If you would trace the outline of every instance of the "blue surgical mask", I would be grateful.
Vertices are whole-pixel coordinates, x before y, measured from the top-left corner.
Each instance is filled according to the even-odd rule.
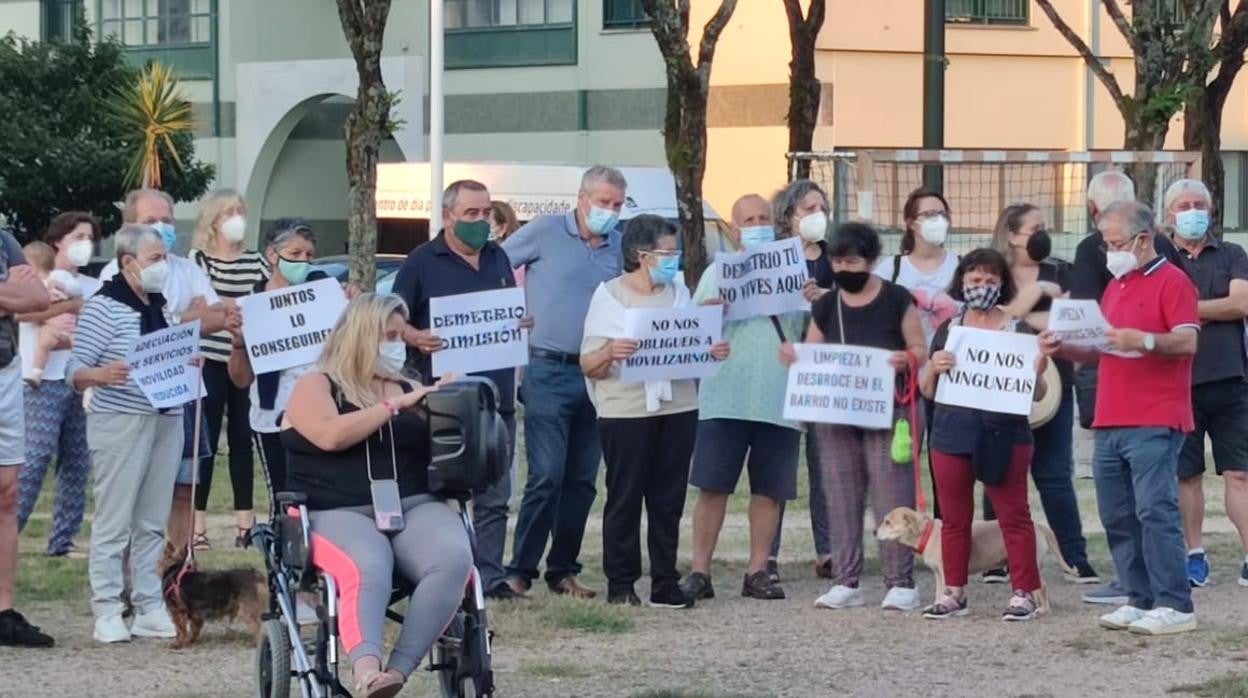
[[[1194,208],[1177,213],[1175,217],[1176,231],[1182,238],[1191,241],[1201,240],[1206,234],[1210,223],[1209,211]]]
[[[161,221],[157,221],[151,225],[161,236],[168,251],[172,252],[177,240],[176,228],[173,224]]]
[[[606,236],[614,229],[620,216],[617,212],[601,208],[592,205],[586,217],[586,225],[591,232],[601,236]]]
[[[740,229],[740,239],[742,247],[747,250],[752,249],[760,245],[775,241],[775,234],[772,226],[754,226]]]
[[[649,270],[651,279],[657,284],[667,285],[671,284],[679,272],[681,256],[678,254],[673,256],[659,257],[657,261],[657,265]]]
[[[311,270],[311,263],[304,261],[294,261],[279,257],[278,262],[278,268],[282,275],[290,284],[295,285],[301,284],[306,280],[308,275]]]

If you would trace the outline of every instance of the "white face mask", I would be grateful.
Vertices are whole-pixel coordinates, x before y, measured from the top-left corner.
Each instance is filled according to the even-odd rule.
[[[220,231],[226,240],[233,243],[241,242],[244,238],[246,233],[246,219],[241,215],[236,214],[229,217],[222,222],[220,226]]]
[[[93,243],[89,240],[77,240],[69,245],[65,252],[66,259],[73,265],[77,267],[87,266],[90,262],[93,251]]]
[[[801,238],[808,242],[814,242],[825,239],[828,223],[828,218],[826,214],[817,211],[801,218],[798,225],[798,231]]]
[[[920,225],[919,234],[924,240],[930,244],[938,246],[942,245],[946,242],[949,225],[949,220],[943,216],[937,216],[924,219]]]
[[[377,374],[383,376],[400,376],[407,359],[407,348],[405,343],[401,341],[385,341],[380,344],[378,357]]]
[[[1115,250],[1106,252],[1106,266],[1115,279],[1120,279],[1124,276],[1137,268],[1139,263],[1135,253],[1139,238],[1137,237],[1133,242],[1129,250]]]
[[[143,290],[148,293],[159,293],[163,291],[168,274],[168,264],[166,260],[162,260],[141,269],[140,274],[140,284]]]

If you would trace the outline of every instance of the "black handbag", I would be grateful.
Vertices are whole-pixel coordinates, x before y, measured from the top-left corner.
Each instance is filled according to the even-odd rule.
[[[445,385],[425,398],[425,407],[430,428],[431,454],[428,476],[430,492],[451,497],[466,497],[482,492],[503,477],[511,463],[510,434],[499,412],[500,401],[497,388],[491,379],[470,375]]]
[[[985,421],[981,423],[972,457],[972,464],[975,478],[986,485],[994,486],[1002,483],[1006,477],[1015,444],[1015,431],[1008,426],[995,425]]]

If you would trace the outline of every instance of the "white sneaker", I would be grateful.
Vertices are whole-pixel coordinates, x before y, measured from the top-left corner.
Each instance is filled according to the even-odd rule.
[[[1184,613],[1168,607],[1159,607],[1147,612],[1142,618],[1129,625],[1128,630],[1133,633],[1147,635],[1166,635],[1194,631],[1197,627],[1196,617],[1194,613]]]
[[[826,593],[816,600],[815,605],[818,608],[838,609],[854,607],[861,607],[865,605],[865,599],[861,590],[857,588],[852,588],[842,585],[835,585]]]
[[[97,618],[94,624],[93,639],[98,642],[105,643],[127,642],[131,641],[131,635],[120,613],[108,616]]]
[[[1100,616],[1099,621],[1100,626],[1112,630],[1125,630],[1129,628],[1131,624],[1143,618],[1147,612],[1141,609],[1128,605],[1123,605],[1114,612]]]
[[[169,639],[176,637],[176,629],[165,608],[161,606],[149,611],[137,614],[131,628],[131,634],[137,637]]]
[[[891,587],[883,600],[881,607],[886,610],[911,611],[919,608],[920,604],[920,600],[918,592],[916,588]]]

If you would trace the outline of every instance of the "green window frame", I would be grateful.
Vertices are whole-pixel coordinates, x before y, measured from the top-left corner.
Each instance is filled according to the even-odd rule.
[[[946,24],[966,24],[986,26],[1030,26],[1029,10],[1030,0],[946,0]]]
[[[632,29],[645,27],[649,25],[649,19],[646,15],[641,0],[603,0],[603,29]]]
[[[559,65],[574,65],[577,61],[576,0],[443,0],[445,12],[445,64],[447,69],[457,69]]]
[[[113,37],[126,47],[131,61],[139,65],[153,60],[172,65],[184,78],[211,78],[214,72],[213,49],[215,41],[217,0],[97,0],[97,14],[100,37]]]
[[[46,42],[51,41],[68,41],[72,39],[77,28],[84,17],[83,0],[41,0],[41,40]]]

